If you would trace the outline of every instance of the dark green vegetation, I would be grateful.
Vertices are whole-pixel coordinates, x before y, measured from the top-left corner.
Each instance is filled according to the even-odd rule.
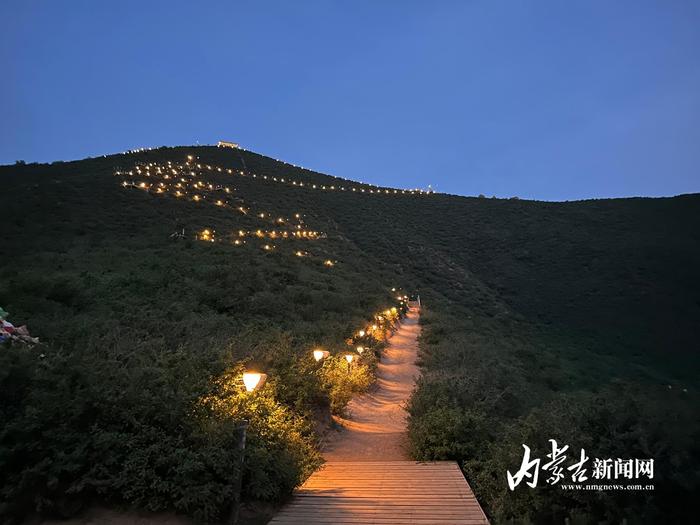
[[[89,499],[175,509],[209,520],[223,516],[235,476],[235,420],[248,417],[251,428],[244,480],[244,498],[278,500],[315,465],[313,424],[364,384],[365,375],[338,387],[339,374],[318,374],[308,352],[315,344],[342,350],[345,339],[374,312],[390,304],[389,286],[418,291],[425,303],[422,357],[425,373],[411,404],[410,434],[416,457],[459,460],[475,492],[494,521],[598,523],[680,521],[698,488],[698,342],[700,338],[700,237],[700,198],[696,195],[665,199],[630,199],[561,203],[492,200],[438,195],[381,195],[317,190],[220,173],[211,177],[234,188],[249,206],[286,216],[301,212],[311,228],[328,233],[326,240],[285,240],[270,254],[253,241],[244,246],[193,241],[194,233],[212,227],[218,235],[258,226],[254,219],[220,208],[121,188],[113,170],[131,168],[136,162],[181,161],[190,153],[204,162],[253,172],[311,183],[340,185],[346,182],[289,166],[252,153],[204,147],[167,149],[67,163],[0,168],[2,225],[0,301],[16,324],[26,323],[49,346],[33,349],[3,348],[0,357],[0,460],[3,512],[20,515],[35,507],[66,512]],[[506,472],[519,468],[524,442],[543,460],[550,437],[570,446],[569,460],[583,447],[590,457],[655,458],[655,492],[570,492],[548,487],[542,475],[538,488],[507,489]],[[270,383],[256,396],[241,395],[231,382],[241,359],[270,373]],[[168,235],[184,226],[189,239],[175,242]],[[332,269],[320,263],[327,258],[339,261]],[[312,257],[293,257],[296,250],[308,250]]]
[[[0,299],[16,325],[26,323],[49,347],[7,347],[0,352],[0,469],[3,473],[0,512],[22,516],[32,509],[69,514],[86,501],[125,502],[152,509],[172,508],[204,520],[223,518],[232,499],[238,466],[236,422],[249,419],[243,487],[245,498],[279,501],[319,463],[312,423],[327,420],[330,408],[339,411],[354,391],[367,387],[372,367],[372,352],[366,352],[348,375],[344,359],[328,359],[321,370],[310,354],[316,345],[342,352],[347,348],[345,340],[377,311],[397,303],[390,290],[393,276],[368,257],[358,257],[355,245],[337,236],[316,241],[288,240],[270,254],[252,240],[244,246],[196,241],[193,234],[207,227],[221,232],[258,227],[260,220],[208,205],[152,196],[143,191],[123,189],[113,172],[116,165],[132,166],[138,155],[71,163],[3,170],[2,216],[4,221]],[[280,215],[306,214],[307,192],[279,192],[256,181],[239,180],[233,184],[250,203]],[[270,378],[261,393],[241,394],[239,361],[267,372]],[[334,227],[328,217],[305,216],[308,226],[326,231]],[[139,156],[182,160],[185,151],[167,150]],[[321,263],[330,255],[345,261],[330,269]],[[170,233],[185,227],[186,240],[171,240]],[[315,253],[314,258],[292,256],[297,248]]]

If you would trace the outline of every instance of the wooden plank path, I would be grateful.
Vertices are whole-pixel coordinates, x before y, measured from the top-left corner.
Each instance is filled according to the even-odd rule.
[[[297,490],[292,500],[272,520],[269,524],[358,524],[401,525],[409,524],[426,525],[483,525],[489,523],[455,461],[424,462],[404,461],[335,461],[326,463]]]

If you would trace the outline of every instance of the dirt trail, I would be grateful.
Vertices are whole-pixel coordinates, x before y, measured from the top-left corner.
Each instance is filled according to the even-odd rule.
[[[377,370],[377,383],[371,392],[355,398],[348,404],[348,419],[336,418],[336,422],[343,427],[337,431],[331,431],[322,452],[324,458],[328,461],[388,461],[409,459],[407,450],[406,419],[407,414],[403,408],[413,389],[415,380],[420,373],[416,363],[418,347],[417,338],[420,332],[418,308],[412,308],[382,354]]]

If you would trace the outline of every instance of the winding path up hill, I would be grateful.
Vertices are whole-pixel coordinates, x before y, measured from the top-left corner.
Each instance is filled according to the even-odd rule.
[[[378,366],[376,387],[372,392],[356,398],[349,404],[349,418],[338,420],[343,429],[330,437],[324,451],[325,464],[298,489],[293,498],[270,523],[275,524],[370,524],[481,525],[489,523],[456,463],[452,461],[422,462],[410,461],[407,453],[406,413],[403,407],[409,396],[419,372],[416,363],[419,332],[419,310],[413,307],[408,316],[384,352]]]

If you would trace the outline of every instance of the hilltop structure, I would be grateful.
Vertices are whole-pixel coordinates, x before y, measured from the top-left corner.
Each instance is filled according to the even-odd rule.
[[[236,149],[240,149],[240,147],[238,143],[231,142],[227,141],[222,141],[220,140],[217,145],[218,147],[222,147]]]

